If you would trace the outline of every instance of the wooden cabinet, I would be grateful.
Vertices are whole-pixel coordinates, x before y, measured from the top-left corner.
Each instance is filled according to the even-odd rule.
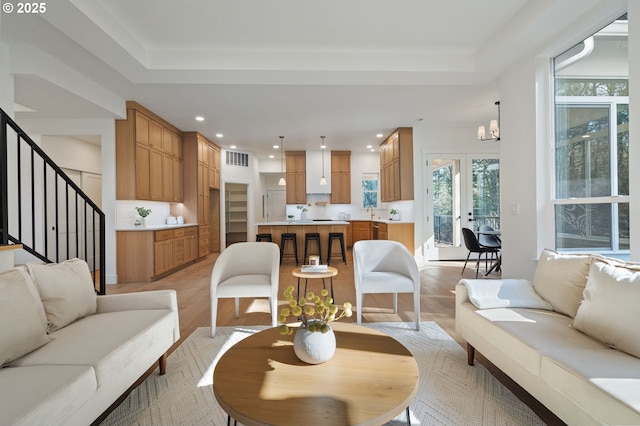
[[[175,239],[173,230],[166,230],[164,231],[155,231],[155,275],[158,276],[175,268]]]
[[[175,252],[175,266],[179,266],[188,263],[197,259],[198,255],[198,239],[197,234],[199,230],[195,227],[191,227],[187,228],[175,229],[175,244],[174,248]]]
[[[352,241],[354,245],[357,241],[364,240],[368,240],[372,239],[372,226],[371,228],[372,222],[370,221],[351,221],[352,233]]]
[[[164,120],[135,102],[127,102],[127,120],[116,120],[116,199],[132,199],[175,202],[183,202],[183,195],[182,136],[180,131]]]
[[[386,223],[378,223],[378,239],[383,240],[387,240],[388,238],[388,227]]]
[[[378,226],[378,239],[383,240],[391,240],[400,242],[408,249],[410,253],[414,253],[415,248],[414,245],[414,224],[407,222],[396,223],[374,222],[374,224]]]
[[[401,200],[414,200],[413,171],[413,151],[412,128],[397,128],[380,146],[380,174],[381,202],[387,202]]]
[[[178,268],[195,261],[197,257],[198,247],[198,227],[192,226],[152,231],[116,231],[118,283],[135,282],[149,282]]]
[[[351,158],[351,151],[331,151],[331,204],[351,204],[351,166],[350,162]]]
[[[203,257],[210,253],[212,247],[219,249],[219,244],[211,244],[211,237],[219,239],[219,218],[220,158],[220,148],[202,135],[197,132],[183,132],[184,192],[184,203],[187,209],[184,216],[186,221],[199,224],[197,249],[198,257]]]
[[[303,151],[288,151],[285,153],[286,159],[286,204],[306,204],[306,153]]]

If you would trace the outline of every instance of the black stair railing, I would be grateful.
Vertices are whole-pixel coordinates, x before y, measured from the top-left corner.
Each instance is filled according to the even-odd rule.
[[[91,270],[95,289],[98,294],[105,294],[105,214],[44,152],[4,111],[0,108],[0,246],[19,242],[27,252],[44,262],[59,262],[73,258],[85,259]]]

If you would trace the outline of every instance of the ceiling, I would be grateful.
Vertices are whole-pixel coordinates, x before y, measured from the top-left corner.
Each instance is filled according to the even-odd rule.
[[[579,16],[603,0],[453,0],[447,1],[389,0],[193,0],[177,1],[143,0],[59,0],[47,3],[47,13],[29,16],[1,14],[0,39],[11,47],[16,102],[34,111],[16,112],[16,119],[65,118],[121,118],[125,100],[135,100],[184,131],[197,130],[226,149],[235,144],[238,150],[254,152],[260,159],[268,156],[283,135],[285,149],[318,149],[322,134],[329,148],[364,152],[367,146],[381,143],[376,134],[388,135],[394,128],[419,123],[429,127],[468,128],[471,140],[475,137],[474,127],[496,117],[495,101],[499,99],[497,79],[501,72],[566,26],[566,16]],[[194,121],[197,115],[204,117],[204,122]]]

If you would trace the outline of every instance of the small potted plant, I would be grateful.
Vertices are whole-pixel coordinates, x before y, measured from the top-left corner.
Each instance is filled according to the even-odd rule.
[[[306,220],[306,213],[308,210],[308,208],[306,208],[311,206],[311,204],[307,204],[305,205],[297,205],[297,209],[301,210],[300,219],[301,220]]]
[[[294,215],[290,214],[288,214],[287,217],[288,221],[291,222],[293,221],[294,217]]]
[[[400,214],[399,210],[398,210],[394,208],[390,209],[391,220],[400,220]]]
[[[292,334],[295,328],[289,327],[285,322],[290,315],[302,322],[294,337],[294,351],[297,357],[304,362],[314,364],[325,362],[333,356],[336,346],[334,333],[329,323],[352,315],[352,304],[346,301],[342,306],[342,312],[334,302],[327,289],[322,289],[320,296],[311,292],[307,293],[306,297],[296,298],[293,286],[289,286],[284,293],[284,297],[289,306],[282,309],[278,320],[281,324],[280,333],[284,335]]]
[[[149,209],[142,207],[135,207],[136,211],[140,218],[136,218],[134,225],[137,226],[145,226],[146,219],[145,218],[152,212],[151,209]]]

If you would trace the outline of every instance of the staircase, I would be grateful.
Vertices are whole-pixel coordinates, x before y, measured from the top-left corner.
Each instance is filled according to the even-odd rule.
[[[0,109],[0,247],[15,244],[22,244],[22,249],[40,261],[48,263],[80,258],[86,261],[93,274],[94,286],[98,294],[105,294],[105,216],[95,203],[55,164],[4,111]]]

